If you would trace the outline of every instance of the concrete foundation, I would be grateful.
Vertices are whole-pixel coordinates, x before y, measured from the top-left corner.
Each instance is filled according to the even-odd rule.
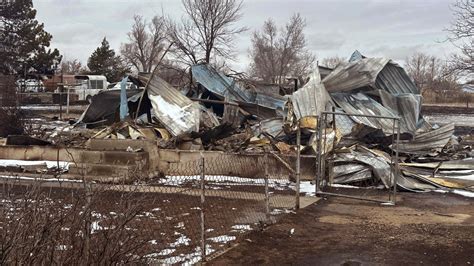
[[[99,180],[111,176],[128,179],[133,178],[146,178],[162,175],[199,175],[201,171],[200,165],[202,156],[205,160],[205,174],[210,175],[223,175],[255,178],[264,178],[264,155],[235,154],[216,151],[196,151],[159,149],[156,142],[141,140],[114,140],[92,139],[87,142],[85,148],[64,148],[52,146],[0,146],[0,159],[33,160],[67,161],[73,164],[69,171],[71,175],[86,175],[90,178]],[[288,179],[292,172],[281,162],[270,154],[267,161],[270,178]],[[315,175],[315,158],[301,158],[301,180],[313,180]],[[294,169],[296,164],[296,157],[282,157],[288,166]]]

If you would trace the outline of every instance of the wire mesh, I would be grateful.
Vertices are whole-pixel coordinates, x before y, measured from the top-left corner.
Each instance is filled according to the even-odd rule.
[[[61,178],[60,174],[54,179],[27,179],[14,175],[2,180],[0,208],[0,241],[11,244],[9,250],[2,250],[3,263],[15,262],[30,264],[72,263],[83,262],[90,264],[154,263],[161,264],[192,264],[211,259],[256,231],[262,230],[268,225],[276,222],[278,218],[294,209],[296,204],[294,176],[296,156],[292,155],[270,154],[237,154],[223,153],[219,156],[196,154],[195,158],[189,161],[178,160],[166,166],[166,173],[153,178],[145,183],[136,178],[130,178],[135,183],[96,183],[88,181],[85,174],[82,180],[69,180]],[[15,238],[13,232],[20,232]],[[135,175],[132,170],[128,176]],[[34,243],[40,243],[39,249]]]

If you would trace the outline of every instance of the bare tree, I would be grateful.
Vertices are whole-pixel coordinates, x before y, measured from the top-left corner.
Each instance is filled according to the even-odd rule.
[[[324,58],[320,63],[321,66],[324,66],[330,68],[335,68],[340,64],[347,61],[345,58],[337,56],[332,57]]]
[[[232,59],[234,55],[233,50],[234,46],[235,36],[247,30],[245,27],[239,27],[235,25],[241,17],[242,1],[236,0],[181,0],[186,14],[179,23],[170,19],[168,24],[169,36],[174,45],[173,53],[178,61],[185,64],[190,65],[200,62],[210,63],[216,56],[228,59]]]
[[[312,67],[316,57],[306,48],[306,40],[303,32],[306,25],[305,19],[298,13],[293,15],[285,27],[278,29],[274,21],[270,19],[266,20],[261,31],[254,31],[252,38],[252,46],[250,51],[251,63],[251,74],[255,77],[259,78],[267,82],[282,84],[286,76],[301,76],[308,75]]]
[[[426,86],[427,80],[426,82],[427,74],[427,67],[429,60],[430,59],[428,55],[421,53],[417,53],[406,59],[406,68],[407,72],[412,78],[416,86],[422,89]]]
[[[448,40],[458,47],[461,54],[453,55],[452,60],[452,70],[470,75],[474,72],[474,1],[470,0],[458,0],[453,6],[453,14],[455,19],[447,30],[449,33]]]
[[[149,22],[141,16],[135,14],[134,19],[134,23],[131,30],[128,35],[129,42],[121,45],[121,53],[126,62],[134,67],[138,71],[151,72],[154,66],[158,64],[162,54],[166,47],[167,36],[165,18],[156,16]]]
[[[436,91],[450,91],[458,88],[457,79],[457,75],[449,70],[448,62],[442,60],[434,56],[430,56],[423,53],[417,53],[406,59],[406,68],[407,72],[412,78],[417,86],[423,91],[427,90]]]
[[[82,64],[78,59],[74,59],[72,60],[63,60],[61,64],[61,72],[64,74],[81,74],[87,72],[87,68],[84,66]]]

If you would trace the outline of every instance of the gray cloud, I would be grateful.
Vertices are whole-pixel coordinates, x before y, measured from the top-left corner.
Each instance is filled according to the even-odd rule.
[[[233,65],[236,70],[245,70],[249,60],[247,53],[251,43],[250,38],[252,31],[261,27],[266,18],[273,18],[282,27],[293,13],[299,12],[307,19],[307,27],[306,31],[308,47],[320,58],[339,55],[347,58],[356,48],[370,56],[386,56],[401,61],[415,51],[424,52],[444,57],[457,50],[450,44],[442,42],[447,34],[442,30],[448,26],[452,18],[449,6],[453,0],[313,0],[245,0],[244,5],[244,15],[239,25],[250,27],[250,31],[238,37],[235,44],[238,55]],[[174,18],[182,16],[180,0],[142,0],[138,1],[114,0],[34,0],[34,4],[38,11],[38,19],[45,24],[46,29],[54,36],[52,44],[69,58],[77,58],[84,62],[99,44],[101,39],[106,35],[114,49],[118,49],[121,43],[127,40],[126,34],[131,26],[133,14],[141,14],[148,18],[163,12]]]

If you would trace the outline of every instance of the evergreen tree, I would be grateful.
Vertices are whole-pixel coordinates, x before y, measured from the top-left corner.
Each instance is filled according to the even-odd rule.
[[[6,1],[0,7],[0,72],[6,74],[21,74],[32,68],[39,73],[47,73],[52,71],[54,65],[59,64],[62,57],[57,49],[52,50],[49,48],[52,35],[44,30],[44,24],[39,22],[35,19],[36,15],[36,11],[33,7],[32,0],[16,0],[14,1]]]
[[[121,57],[115,54],[115,50],[111,49],[109,44],[105,37],[104,38],[101,44],[93,53],[89,58],[87,66],[92,74],[101,75],[107,76],[106,77],[109,82],[118,82],[130,69],[126,66],[125,66]]]

